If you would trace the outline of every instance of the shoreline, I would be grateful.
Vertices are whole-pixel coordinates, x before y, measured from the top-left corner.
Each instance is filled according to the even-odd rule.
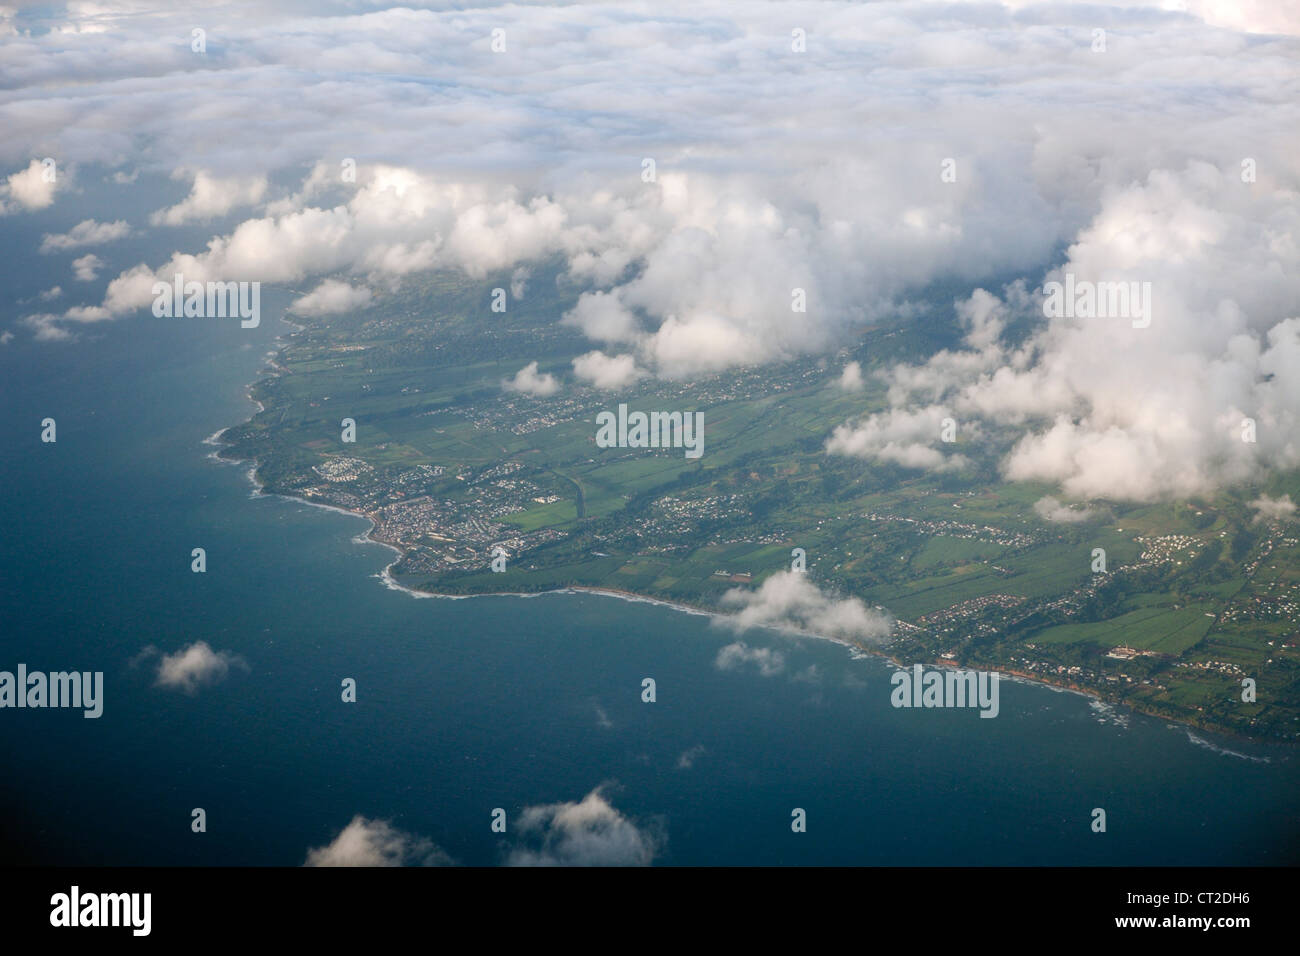
[[[367,520],[370,527],[352,539],[353,543],[378,545],[393,551],[396,557],[374,576],[389,590],[402,592],[415,599],[465,600],[494,597],[535,598],[550,594],[595,594],[635,603],[658,605],[683,613],[711,618],[714,626],[722,626],[728,615],[715,609],[641,594],[620,589],[585,585],[574,585],[533,592],[483,592],[471,594],[452,594],[420,590],[403,585],[392,576],[391,569],[408,553],[400,545],[371,536],[378,523],[369,514],[280,492],[266,492],[257,475],[259,460],[223,456],[222,450],[230,445],[221,440],[234,424],[218,430],[203,440],[201,444],[218,446],[205,457],[228,464],[252,463],[245,473],[253,487],[250,497],[276,497]],[[1228,750],[1196,737],[1193,730],[1214,734],[1259,746],[1283,742],[1251,737],[1229,728],[1202,725],[1189,720],[1150,711],[1126,700],[1108,700],[1098,691],[1073,684],[1058,683],[1030,673],[1008,668],[998,668],[997,673],[1016,681],[1047,688],[1060,693],[1076,694],[1105,707],[1117,708],[1172,723],[1186,732],[1192,745],[1207,747],[1216,752],[1249,760],[1270,760]],[[885,649],[791,627],[763,627],[787,637],[801,637],[828,642],[848,649],[852,654],[880,659],[902,669],[908,667]],[[264,404],[251,396],[252,382],[246,387],[245,396],[257,409],[241,424],[245,424],[266,410]],[[963,669],[948,660],[937,659],[918,663],[941,669]],[[277,352],[268,353],[267,364],[274,366]],[[298,330],[303,328],[282,317],[282,321]]]

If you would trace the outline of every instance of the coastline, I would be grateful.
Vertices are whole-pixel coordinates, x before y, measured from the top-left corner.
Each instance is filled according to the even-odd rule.
[[[538,598],[548,594],[593,594],[630,602],[658,605],[683,613],[709,617],[715,626],[721,626],[729,616],[719,610],[619,589],[582,585],[574,585],[533,592],[483,592],[471,594],[451,594],[415,589],[399,583],[390,571],[407,553],[399,544],[371,536],[377,525],[369,514],[280,492],[266,492],[257,475],[259,460],[227,457],[221,451],[230,446],[222,440],[232,426],[223,427],[203,440],[201,444],[217,446],[207,457],[228,464],[251,464],[245,473],[253,487],[250,497],[276,497],[367,520],[370,527],[352,539],[354,543],[379,545],[393,551],[396,557],[374,576],[388,589],[402,592],[417,599],[465,600],[488,597]],[[1127,700],[1109,700],[1098,691],[1071,683],[1056,682],[1038,675],[1009,668],[998,668],[996,672],[1014,680],[1084,697],[1103,707],[1117,708],[1172,723],[1186,732],[1191,744],[1208,747],[1216,752],[1249,760],[1269,760],[1228,750],[1195,736],[1194,730],[1242,741],[1257,746],[1284,742],[1258,739],[1229,728],[1206,724],[1149,710]],[[763,628],[788,637],[801,637],[829,642],[844,647],[854,654],[882,659],[899,668],[909,667],[884,648],[794,628],[776,626]],[[266,410],[264,404],[253,397],[251,382],[246,388],[245,396],[257,408],[241,425]],[[942,669],[963,669],[949,660],[935,659],[929,661],[911,662]],[[267,365],[276,367],[277,350],[267,355]],[[282,321],[298,330],[304,328],[282,317]]]

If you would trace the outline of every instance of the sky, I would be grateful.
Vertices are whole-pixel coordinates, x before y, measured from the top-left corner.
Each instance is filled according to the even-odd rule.
[[[78,304],[61,294],[13,312],[0,340],[81,348],[84,328],[147,311],[156,280],[283,282],[307,290],[292,308],[307,316],[363,307],[411,274],[448,267],[478,278],[508,272],[519,298],[538,264],[560,262],[563,278],[585,291],[562,320],[592,342],[565,378],[524,366],[505,386],[547,397],[580,382],[616,393],[650,377],[683,380],[806,354],[835,354],[864,322],[913,313],[940,282],[975,290],[951,304],[966,338],[922,364],[884,368],[890,408],[846,422],[826,438],[827,453],[933,471],[963,468],[965,445],[939,439],[947,419],[967,442],[1016,430],[998,465],[1007,479],[1043,481],[1060,489],[1051,513],[1073,521],[1091,499],[1146,501],[1206,494],[1300,465],[1300,4],[1257,2],[704,3],[480,4],[277,3],[0,5],[0,223],[76,203],[90,183],[111,183],[131,210],[159,176],[175,181],[182,198],[158,196],[150,215],[92,220],[44,237],[38,254],[65,257]],[[1048,314],[1046,289],[1054,281],[1073,289],[1131,282],[1140,315]],[[128,235],[174,236],[172,256],[106,270],[101,250]],[[862,388],[861,368],[845,370],[842,388]]]

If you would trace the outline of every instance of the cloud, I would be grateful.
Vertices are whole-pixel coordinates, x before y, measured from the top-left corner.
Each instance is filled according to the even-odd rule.
[[[529,279],[531,272],[527,267],[522,266],[515,269],[511,275],[510,286],[510,293],[512,297],[517,300],[522,300],[524,296],[528,279]]]
[[[233,668],[249,669],[247,663],[239,656],[227,651],[214,651],[207,642],[199,640],[172,654],[163,654],[157,668],[156,685],[163,687],[180,689],[189,694],[195,694],[200,686],[213,684],[225,679]]]
[[[720,670],[735,670],[746,664],[754,664],[763,677],[776,676],[784,671],[786,662],[784,654],[778,650],[767,648],[752,648],[742,640],[721,647],[715,658],[715,666]]]
[[[572,362],[575,375],[579,380],[588,382],[600,390],[615,390],[625,388],[644,377],[646,373],[637,366],[634,356],[626,354],[610,356],[598,350],[576,357]]]
[[[1034,503],[1034,510],[1043,520],[1054,523],[1082,523],[1102,516],[1106,513],[1098,508],[1069,506],[1051,496],[1044,496]]]
[[[61,286],[56,285],[49,289],[43,291],[38,294],[38,298],[42,301],[50,301],[60,297],[63,293]]]
[[[924,364],[891,369],[890,410],[873,418],[878,433],[888,421],[921,421],[950,411],[955,417],[1014,427],[1015,440],[995,450],[1006,479],[1056,483],[1068,497],[1150,501],[1204,494],[1300,464],[1300,386],[1300,317],[1293,315],[1300,296],[1300,274],[1283,264],[1294,257],[1289,236],[1300,236],[1300,204],[1265,209],[1263,196],[1244,187],[1237,173],[1194,160],[1178,171],[1157,169],[1142,180],[1108,190],[1100,209],[1047,278],[1083,286],[1123,282],[1149,286],[1149,325],[1138,314],[1107,318],[1045,314],[1044,294],[1018,282],[1006,287],[1000,299],[981,289],[958,309],[973,320],[964,350],[939,352]],[[1034,331],[1015,347],[1002,334],[1007,319],[1017,319]]]
[[[23,324],[32,329],[34,338],[38,341],[72,341],[73,334],[56,324],[61,317],[53,314],[42,313],[25,316],[22,320]]]
[[[567,312],[563,318],[564,323],[578,327],[589,339],[612,343],[624,343],[637,341],[643,337],[638,319],[620,300],[618,295],[602,291],[583,292],[574,308]]]
[[[676,763],[677,769],[684,770],[693,768],[696,761],[706,752],[706,748],[702,745],[695,745],[680,754]]]
[[[663,840],[650,831],[640,828],[615,809],[604,796],[602,787],[598,787],[579,801],[527,807],[520,816],[517,828],[524,844],[513,849],[508,856],[508,864],[514,866],[648,866],[661,849]]]
[[[1257,510],[1255,521],[1274,521],[1289,520],[1294,517],[1297,507],[1288,494],[1277,498],[1272,498],[1266,495],[1261,495],[1260,497],[1250,502],[1250,508]]]
[[[410,866],[444,866],[453,864],[451,858],[432,842],[397,829],[388,822],[357,815],[327,846],[309,849],[304,866],[312,867],[387,867]]]
[[[722,597],[722,606],[738,608],[735,613],[715,620],[738,631],[756,627],[765,627],[811,633],[819,636],[844,640],[879,642],[888,637],[892,630],[892,621],[887,615],[868,607],[857,597],[835,598],[826,594],[804,573],[786,570],[770,575],[757,590],[729,589]],[[742,643],[734,646],[739,650],[723,649],[735,660],[752,660],[761,649],[750,650]],[[723,654],[719,653],[719,666],[723,666]]]
[[[559,391],[560,386],[555,377],[548,373],[538,373],[538,361],[533,361],[519,370],[512,379],[503,380],[502,387],[509,391],[519,392],[538,397],[549,396]]]
[[[837,454],[896,464],[906,468],[940,471],[961,470],[971,463],[963,454],[939,451],[945,444],[941,440],[946,420],[952,418],[949,410],[939,405],[916,410],[895,408],[868,416],[860,421],[836,427],[824,446],[828,454]]]
[[[88,254],[72,261],[72,266],[75,278],[80,281],[92,281],[96,279],[98,271],[104,264],[100,258],[93,254]]]
[[[153,213],[150,217],[150,224],[174,226],[197,220],[207,220],[221,216],[238,207],[252,205],[261,201],[267,190],[268,183],[264,175],[217,177],[204,170],[196,170],[194,174],[190,194],[179,203]],[[177,178],[187,175],[185,170],[177,170]]]
[[[85,323],[104,321],[111,318],[110,312],[99,306],[75,306],[69,308],[61,318],[61,320]],[[83,274],[79,271],[77,278],[86,278]]]
[[[846,364],[837,383],[842,390],[850,392],[859,391],[864,387],[864,382],[860,363],[854,361]]]
[[[58,10],[56,29],[7,37],[0,156],[11,170],[48,153],[65,165],[94,164],[152,175],[196,169],[190,197],[158,215],[159,222],[198,220],[275,199],[206,244],[133,266],[111,281],[100,308],[117,317],[148,306],[154,276],[298,283],[326,276],[365,276],[368,284],[433,269],[509,276],[518,296],[538,263],[558,263],[563,283],[580,297],[562,320],[606,352],[664,380],[685,378],[852,345],[864,323],[929,311],[939,289],[984,287],[956,307],[967,337],[927,361],[887,369],[890,409],[840,431],[835,450],[914,468],[964,467],[931,433],[886,437],[945,407],[963,426],[985,425],[981,445],[1009,479],[1050,482],[1068,499],[1150,500],[1204,493],[1300,464],[1300,314],[1300,160],[1293,147],[1296,13],[1285,4],[1208,0],[1130,0],[1094,5],[1081,25],[1054,3],[764,4],[752,9],[706,0],[686,4],[511,7],[511,56],[493,57],[486,46],[499,6],[377,9],[327,2],[320,14],[255,8],[201,58],[156,37],[188,35],[195,8],[74,6]],[[1151,282],[1152,325],[1044,317],[1039,287],[1068,273],[1085,282]],[[0,187],[6,211],[50,204],[55,192],[30,164]],[[809,34],[807,54],[788,49],[792,21]],[[1113,39],[1104,54],[1091,51],[1094,22]],[[298,191],[281,197],[278,185],[310,168]],[[355,183],[340,178],[343,157],[359,158]],[[1243,418],[1258,424],[1258,442],[1239,441]],[[807,312],[791,311],[793,289],[806,290]],[[866,63],[875,64],[870,83],[850,83]],[[411,77],[438,94],[412,98]],[[642,159],[655,159],[656,176],[642,180]],[[58,319],[36,323],[53,338]]]
[[[66,233],[60,234],[44,234],[40,250],[43,253],[69,250],[90,245],[96,245],[125,238],[131,234],[130,225],[124,220],[116,220],[112,222],[98,222],[93,219],[87,219],[79,223]]]
[[[8,345],[13,340],[14,336],[13,331],[5,330],[4,332],[0,332],[0,346]]]
[[[294,301],[289,308],[291,312],[305,316],[314,316],[334,314],[366,308],[373,298],[369,289],[364,287],[355,287],[339,280],[330,279],[322,282],[312,291]]]
[[[0,186],[0,215],[20,211],[29,211],[47,208],[53,203],[61,172],[57,166],[48,167],[39,159],[33,159],[26,168],[9,175]]]

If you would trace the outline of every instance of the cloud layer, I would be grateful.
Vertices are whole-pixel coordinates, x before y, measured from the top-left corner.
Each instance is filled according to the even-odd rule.
[[[313,11],[250,6],[237,19],[206,8],[207,51],[190,50],[195,11],[110,3],[6,13],[1,203],[6,214],[36,213],[69,192],[70,170],[104,167],[125,190],[139,189],[139,172],[188,181],[189,194],[152,212],[155,227],[243,216],[203,243],[119,272],[96,305],[25,318],[36,336],[67,339],[63,326],[134,314],[149,305],[155,279],[333,282],[298,301],[304,314],[358,306],[344,294],[434,268],[498,276],[521,298],[541,262],[556,262],[579,299],[562,320],[585,333],[595,349],[574,363],[578,380],[615,390],[647,373],[674,380],[843,346],[862,323],[911,312],[940,285],[984,288],[960,304],[968,335],[962,347],[890,372],[890,410],[837,430],[828,450],[909,468],[962,470],[972,442],[1015,428],[1018,440],[997,452],[1007,478],[1055,483],[1067,497],[1147,500],[1202,492],[1297,464],[1300,165],[1291,131],[1300,126],[1298,15],[1281,5],[1186,2],[874,4],[787,2],[742,6],[710,1],[693,4],[397,8],[325,2]],[[1150,283],[1151,325],[1043,315],[1040,284],[1069,276],[1086,283]],[[511,384],[544,397],[553,385],[527,370]],[[84,222],[49,247],[72,248],[95,230]],[[955,447],[934,435],[944,416],[960,424]],[[59,161],[58,183],[43,177],[42,156]],[[1238,440],[1245,418],[1257,426],[1256,442]]]

